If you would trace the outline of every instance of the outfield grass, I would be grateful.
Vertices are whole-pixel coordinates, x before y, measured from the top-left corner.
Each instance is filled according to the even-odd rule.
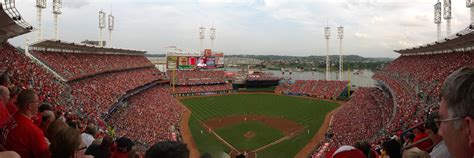
[[[259,152],[257,157],[264,158],[287,158],[294,157],[298,151],[305,146],[318,130],[324,120],[326,114],[337,107],[337,103],[303,98],[299,97],[285,96],[269,94],[237,94],[231,95],[205,97],[184,99],[181,101],[193,111],[189,122],[190,129],[199,151],[202,153],[206,152],[210,153],[215,158],[220,158],[223,151],[227,153],[231,150],[221,143],[214,137],[206,132],[201,133],[201,130],[206,131],[200,125],[200,121],[218,117],[233,115],[262,115],[285,118],[296,122],[308,128],[309,134],[305,131],[304,133]],[[221,133],[220,137],[227,137],[225,133]]]
[[[246,121],[235,125],[231,125],[220,128],[214,131],[217,133],[225,140],[236,148],[240,150],[247,151],[252,151],[258,148],[275,141],[285,136],[281,131],[261,122],[257,121]],[[256,135],[249,139],[244,136],[248,131],[254,132]]]

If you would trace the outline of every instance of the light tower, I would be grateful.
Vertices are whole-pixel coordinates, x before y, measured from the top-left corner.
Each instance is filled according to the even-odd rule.
[[[330,80],[330,68],[329,51],[329,47],[330,31],[330,26],[329,28],[328,26],[324,28],[325,32],[326,46],[326,80]]]
[[[114,16],[110,14],[108,17],[108,22],[109,38],[109,44],[108,44],[111,48],[112,44],[112,32],[114,29]]]
[[[106,22],[105,21],[105,17],[106,15],[104,11],[103,13],[102,9],[100,12],[99,10],[99,20],[100,36],[100,40],[99,42],[101,47],[104,47],[103,38],[103,30],[105,27]]]
[[[444,18],[447,22],[447,35],[448,37],[451,33],[451,17],[452,19],[451,12],[451,0],[444,0]]]
[[[210,33],[211,45],[211,49],[213,49],[213,42],[216,38],[216,29],[213,27],[210,28]]]
[[[203,51],[203,40],[205,36],[204,35],[205,29],[202,25],[200,28],[199,26],[199,32],[200,46],[201,51]]]
[[[46,0],[36,0],[37,13],[37,17],[38,23],[37,21],[38,27],[38,32],[37,39],[38,41],[42,39],[42,28],[41,24],[42,20],[41,21],[42,15],[42,9],[45,9],[46,7]]]
[[[440,40],[441,38],[441,17],[442,17],[441,13],[442,11],[441,6],[441,2],[438,0],[438,1],[434,6],[434,22],[437,26],[437,40]]]
[[[339,80],[342,81],[343,79],[343,63],[342,46],[342,42],[344,31],[344,29],[341,25],[339,28],[338,26],[338,31],[339,47],[340,54],[339,63]]]
[[[58,33],[58,15],[62,13],[61,11],[62,5],[62,0],[53,0],[53,6],[54,22],[55,27],[54,34],[54,38],[57,40],[59,40]]]
[[[466,0],[466,7],[470,8],[470,23],[471,25],[474,24],[474,0]]]

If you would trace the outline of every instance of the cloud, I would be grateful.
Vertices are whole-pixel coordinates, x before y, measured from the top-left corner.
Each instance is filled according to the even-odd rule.
[[[177,46],[184,49],[193,49],[198,50],[200,46],[197,36],[197,28],[202,25],[207,28],[204,43],[205,48],[210,46],[209,33],[209,28],[214,25],[217,29],[217,38],[214,42],[215,49],[221,50],[228,54],[240,54],[313,55],[325,51],[325,41],[323,37],[323,28],[328,24],[331,28],[330,50],[338,50],[338,45],[335,27],[344,25],[345,33],[343,41],[345,51],[364,56],[391,57],[398,56],[393,50],[416,46],[420,44],[433,42],[436,37],[436,27],[433,22],[433,9],[434,1],[420,0],[135,0],[64,0],[63,14],[59,16],[60,36],[62,40],[77,42],[86,39],[96,40],[99,36],[99,31],[97,25],[97,12],[103,8],[106,13],[112,4],[115,17],[115,30],[113,34],[113,46],[123,48],[144,49],[154,53],[164,53],[164,48],[171,45]],[[465,1],[453,1],[453,11],[452,30],[455,32],[465,28],[469,19],[469,11],[465,6]],[[32,25],[36,27],[36,12],[33,1],[16,1],[18,9],[23,17]],[[49,3],[47,11],[43,11],[43,22],[44,36],[49,38],[52,34],[52,17]],[[9,40],[15,45],[24,45],[25,35]],[[445,33],[445,23],[443,19],[442,29]],[[35,37],[35,33],[31,33],[25,36]]]
[[[367,39],[371,37],[367,34],[365,33],[364,33],[357,32],[353,35],[356,37],[362,39]]]
[[[86,0],[66,0],[61,2],[63,2],[63,7],[66,8],[78,9],[81,8],[90,4],[91,3]]]

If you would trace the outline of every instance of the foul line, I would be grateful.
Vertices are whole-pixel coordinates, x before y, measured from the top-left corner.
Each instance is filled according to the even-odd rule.
[[[205,128],[207,128],[209,131],[211,133],[216,137],[223,143],[229,147],[233,150],[237,152],[239,154],[240,154],[242,153],[233,146],[222,138],[210,128],[204,123],[202,123]]]

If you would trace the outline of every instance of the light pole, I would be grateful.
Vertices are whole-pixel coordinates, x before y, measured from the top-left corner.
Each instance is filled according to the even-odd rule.
[[[42,9],[45,9],[46,7],[46,0],[36,0],[37,14],[37,22],[38,26],[37,30],[38,28],[37,41],[42,40],[42,24],[41,26],[42,18]]]
[[[62,6],[62,0],[53,0],[53,6],[54,22],[55,27],[54,32],[54,38],[57,40],[59,40],[58,33],[59,28],[58,27],[58,18],[59,14],[62,14],[61,10]]]
[[[103,13],[102,9],[100,12],[99,10],[99,22],[100,36],[100,40],[99,42],[101,47],[104,47],[103,38],[103,30],[105,27],[105,17],[106,15],[104,11]]]
[[[441,19],[442,15],[441,14],[441,2],[439,2],[439,0],[438,1],[434,6],[434,22],[437,26],[437,40],[440,40],[441,38],[441,21],[442,23]]]
[[[328,26],[324,28],[325,33],[326,45],[326,80],[330,80],[330,66],[329,51],[329,47],[330,31],[330,26],[329,28]]]
[[[338,26],[338,31],[339,47],[340,54],[339,59],[339,80],[342,81],[343,79],[343,63],[342,46],[342,42],[344,31],[344,29],[341,25],[339,28]]]

